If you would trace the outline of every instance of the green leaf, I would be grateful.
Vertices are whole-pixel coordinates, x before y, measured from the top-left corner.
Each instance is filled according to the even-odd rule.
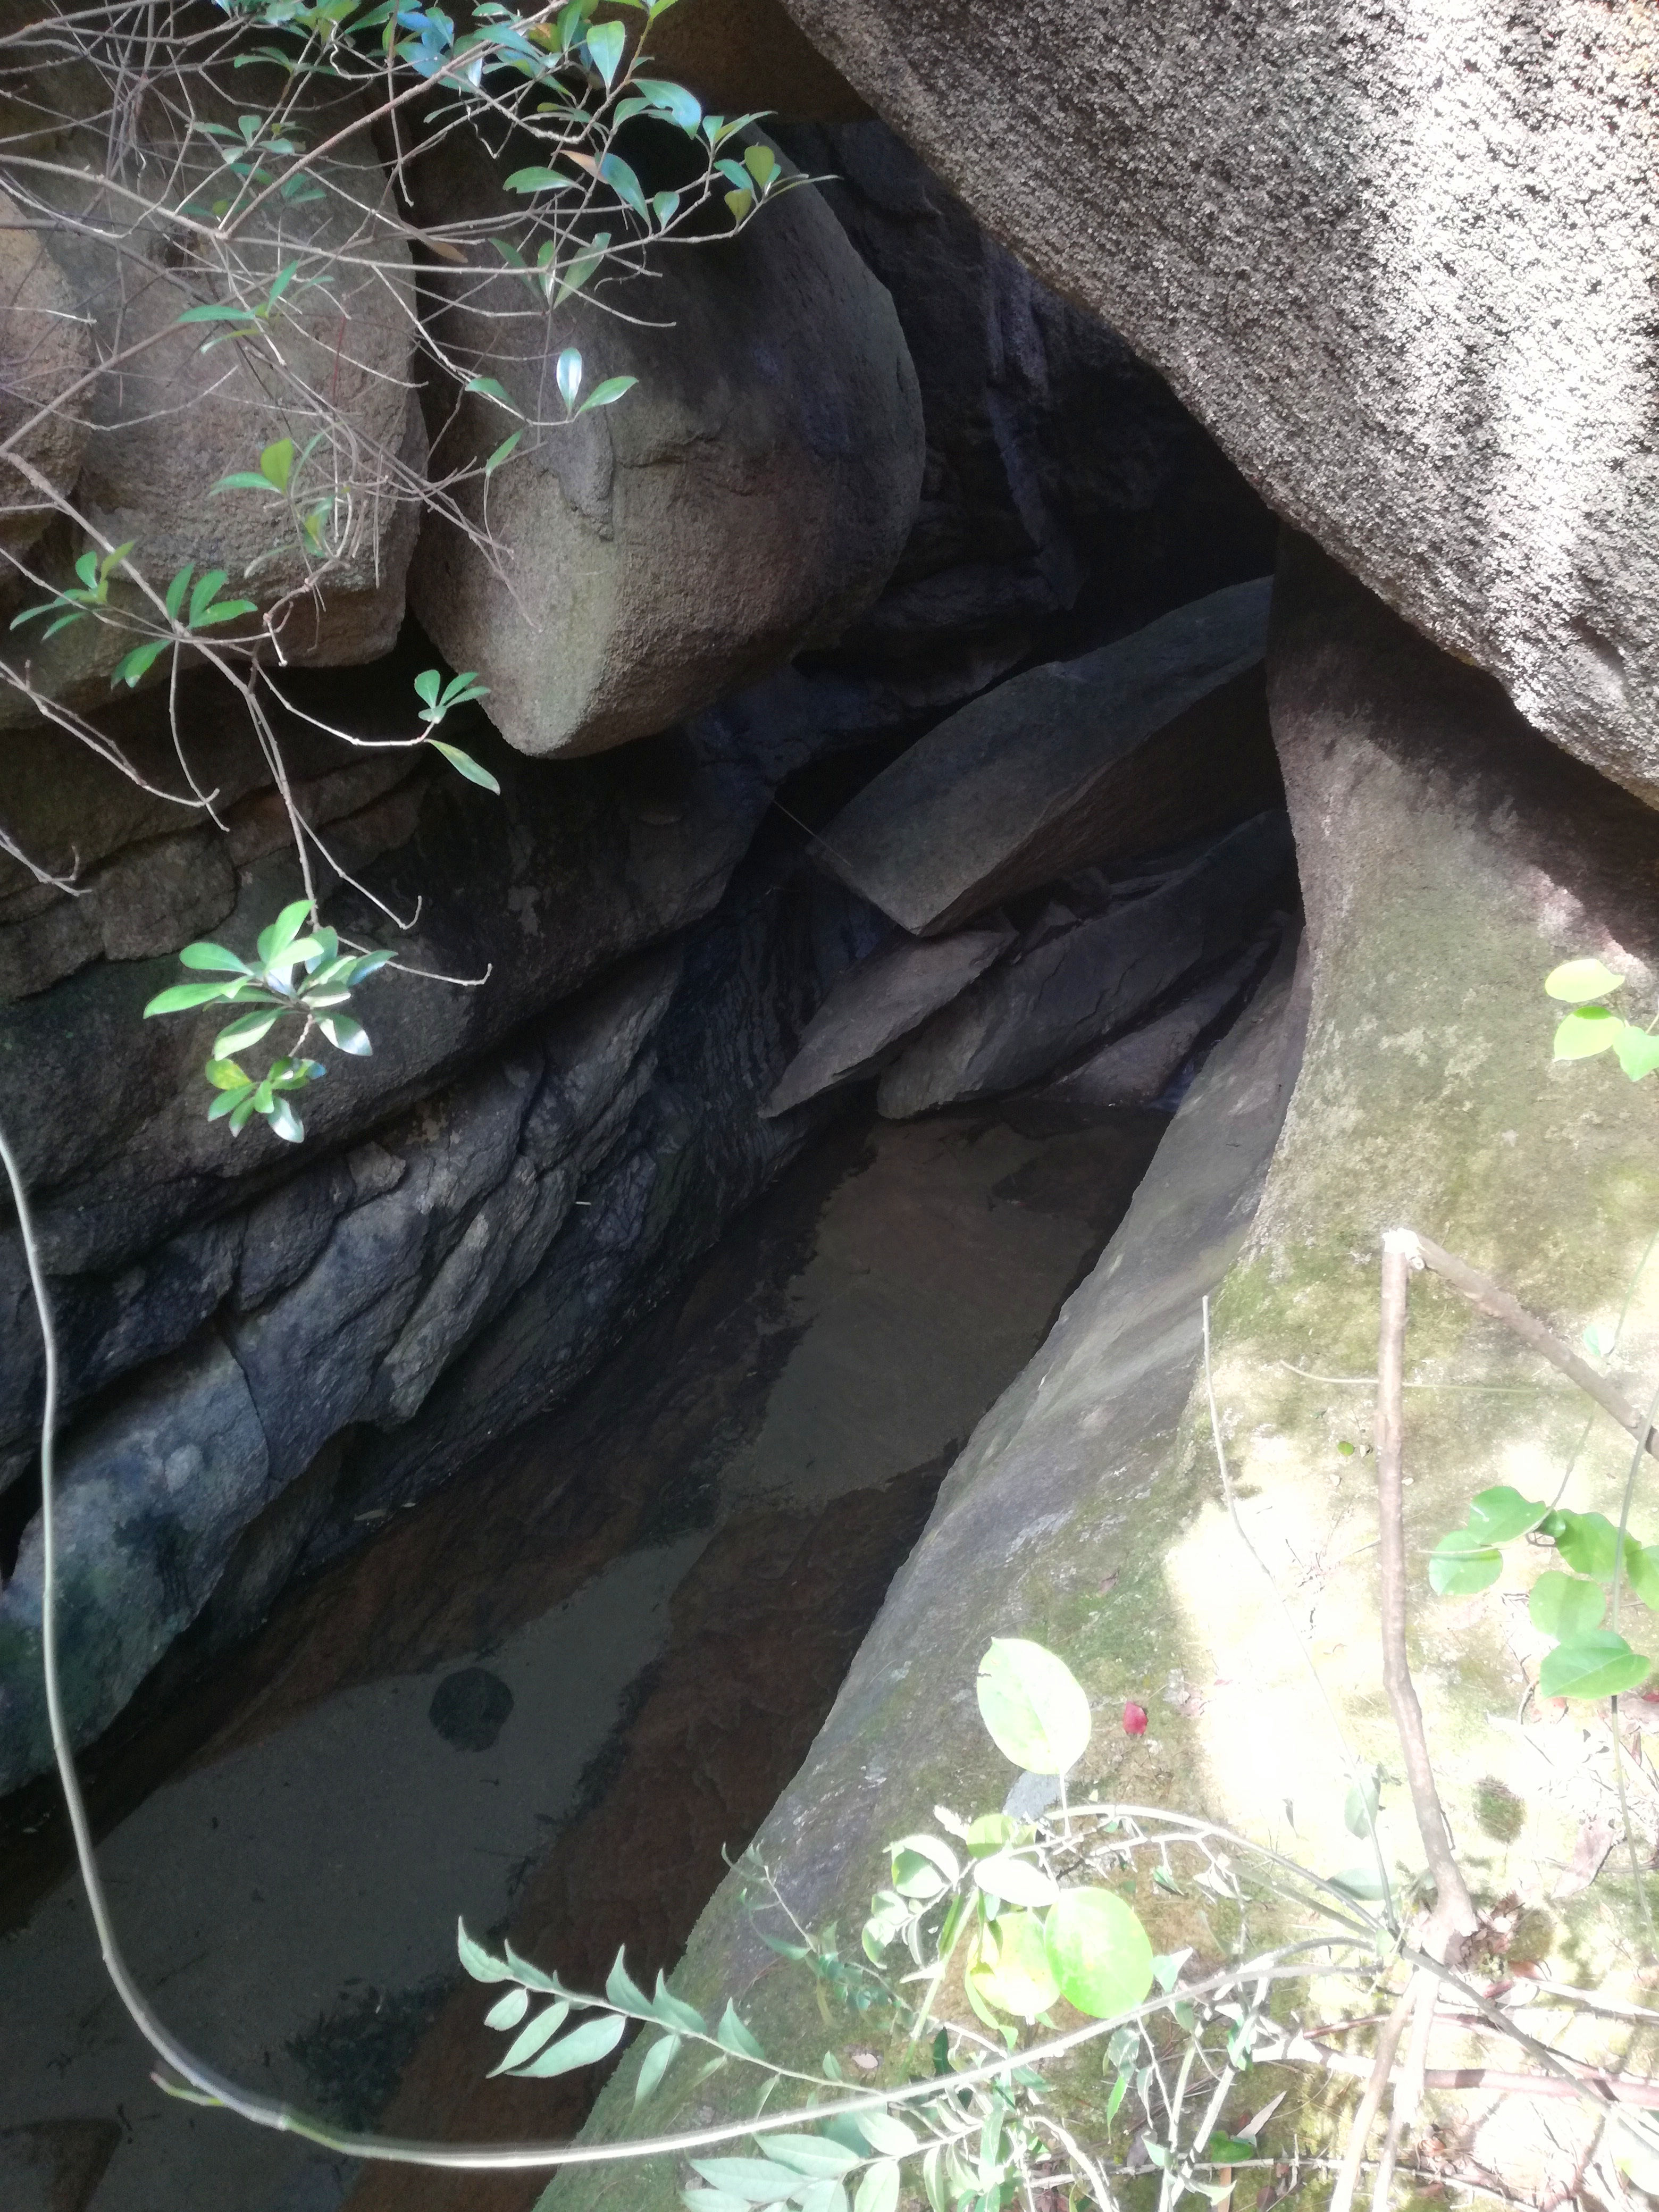
[[[568,412],[574,409],[583,376],[583,359],[579,349],[570,347],[563,349],[557,358],[556,374],[557,386]]]
[[[1552,998],[1571,1006],[1578,1006],[1621,988],[1624,979],[1607,968],[1598,957],[1583,957],[1563,963],[1553,969],[1545,980],[1544,989]]]
[[[1534,1626],[1562,1641],[1570,1641],[1600,1626],[1607,1604],[1604,1591],[1596,1582],[1551,1571],[1540,1577],[1528,1595],[1528,1614]]]
[[[1363,1782],[1351,1786],[1345,1799],[1344,1822],[1350,1833],[1360,1838],[1370,1835],[1380,1802],[1380,1772],[1374,1768]]]
[[[1503,1570],[1503,1556],[1498,1548],[1482,1546],[1470,1529],[1453,1531],[1440,1540],[1429,1561],[1429,1578],[1432,1588],[1438,1595],[1473,1595],[1498,1580]]]
[[[278,1018],[278,1012],[256,1010],[240,1017],[221,1031],[216,1039],[213,1048],[216,1059],[223,1060],[245,1047],[258,1042],[268,1033]]]
[[[1133,2008],[1146,1997],[1152,1984],[1152,1948],[1146,1930],[1131,1908],[1114,1893],[1097,1887],[1065,1889],[1048,1917],[1045,1941],[1048,1962],[1061,1995],[1079,2011],[1096,2018],[1109,2017]]]
[[[250,1085],[248,1091],[238,1099],[229,1115],[228,1125],[233,1134],[240,1134],[256,1109],[258,1097],[258,1091]],[[209,1119],[214,1118],[214,1109],[210,1109]]]
[[[871,2148],[889,2157],[902,2159],[920,2147],[921,2138],[901,2119],[884,2110],[875,2110],[858,2114],[858,2125]]]
[[[252,489],[268,494],[274,489],[266,479],[258,474],[243,471],[228,474],[219,480],[211,487],[211,494],[216,495],[232,489]]]
[[[503,1951],[506,1962],[514,1977],[527,1987],[545,1994],[562,1996],[565,1994],[560,1987],[556,1976],[545,1972],[519,1954],[509,1942],[503,1941]]]
[[[572,189],[576,180],[544,166],[532,166],[518,170],[505,179],[505,189],[518,193],[528,193],[540,191]]]
[[[194,629],[219,590],[228,581],[228,572],[221,568],[208,571],[198,578],[190,594],[187,626]]]
[[[260,475],[278,491],[286,491],[289,483],[295,451],[292,439],[284,438],[267,445],[261,452],[258,466]]]
[[[665,191],[653,194],[651,203],[652,212],[659,228],[665,228],[672,220],[678,209],[681,197],[678,191]]]
[[[779,2166],[769,2160],[758,2158],[722,2157],[689,2160],[693,2169],[716,2190],[742,2203],[776,2203],[781,2186],[787,2192],[787,2184],[781,2183]]]
[[[1536,1527],[1549,1509],[1544,1503],[1526,1500],[1517,1491],[1507,1486],[1497,1486],[1480,1491],[1471,1501],[1468,1522],[1469,1531],[1480,1546],[1500,1545]]]
[[[797,2188],[789,2199],[790,2203],[799,2208],[799,2212],[850,2212],[845,2185],[837,2179],[823,2178]]]
[[[515,414],[519,411],[513,404],[507,393],[497,379],[486,376],[475,376],[468,380],[464,388],[465,392],[489,398]]]
[[[486,2078],[494,2078],[524,2065],[555,2036],[570,2014],[570,2002],[562,1999],[548,2006],[525,2027]]]
[[[633,2100],[635,2107],[650,2097],[659,2085],[667,2069],[682,2047],[682,2038],[670,2032],[659,2037],[647,2051],[635,2081]]]
[[[1539,1688],[1542,1695],[1595,1700],[1632,1691],[1645,1680],[1651,1668],[1650,1659],[1632,1650],[1622,1637],[1600,1628],[1559,1644],[1545,1657],[1540,1671]]]
[[[634,90],[644,98],[650,106],[666,114],[687,133],[696,133],[702,120],[702,105],[690,91],[679,84],[664,80],[643,76],[633,79]]]
[[[416,674],[413,679],[413,687],[417,696],[428,707],[435,706],[442,682],[441,672],[436,669],[427,669]]]
[[[729,2000],[715,2031],[715,2039],[726,2051],[757,2061],[763,2061],[764,2054],[758,2041],[738,2015],[732,2002]]]
[[[457,1947],[459,1961],[470,1977],[482,1983],[512,1981],[517,1978],[509,1966],[489,1954],[471,1936],[465,1928],[464,1919],[458,1921]]]
[[[1632,1587],[1638,1598],[1650,1609],[1659,1611],[1659,1549],[1651,1547],[1644,1547],[1634,1542],[1627,1533],[1625,1556],[1625,1567]]]
[[[548,2079],[599,2061],[610,2055],[622,2039],[628,2024],[623,2015],[611,2014],[593,2017],[557,2041],[538,2057],[516,2070],[515,2078]]]
[[[753,210],[754,201],[752,191],[747,188],[732,190],[723,195],[724,202],[735,224],[742,224]]]
[[[232,1060],[214,1060],[206,1064],[204,1071],[206,1079],[216,1089],[223,1092],[234,1091],[251,1085],[244,1070]]]
[[[1053,1876],[1034,1861],[1006,1851],[973,1861],[974,1882],[982,1890],[1013,1906],[1042,1910],[1054,1903],[1060,1892]]]
[[[837,2179],[861,2163],[860,2154],[825,2136],[784,2132],[760,2138],[760,2147],[764,2157],[794,2173],[813,2179]]]
[[[228,1115],[233,1115],[233,1132],[241,1126],[234,1117],[238,1109],[246,1105],[250,1112],[255,1087],[252,1081],[245,1080],[240,1085],[220,1091],[209,1107],[207,1117],[210,1122]]]
[[[625,1947],[619,1949],[605,1984],[605,1994],[610,2003],[620,2010],[650,2015],[652,2009],[650,2002],[628,1973],[624,1965]]]
[[[485,461],[484,472],[487,478],[510,458],[517,449],[524,434],[522,429],[513,433],[499,444]]]
[[[1203,2163],[1229,2165],[1255,2159],[1259,2154],[1256,2147],[1249,2141],[1217,2130],[1210,2136],[1201,2154]]]
[[[245,599],[219,602],[207,608],[191,626],[194,629],[199,629],[258,612],[256,603]]]
[[[764,191],[778,172],[780,167],[776,155],[769,146],[757,143],[746,149],[743,157],[744,164],[757,189]]]
[[[1553,1058],[1558,1060],[1573,1060],[1594,1056],[1613,1048],[1625,1025],[1621,1019],[1606,1008],[1587,1005],[1567,1016],[1556,1029],[1553,1040]]]
[[[736,2197],[724,2191],[697,2188],[682,2190],[680,2201],[689,2212],[748,2212],[749,2200]]]
[[[707,2027],[701,2013],[667,1989],[663,1973],[659,1970],[652,2002],[653,2015],[665,2026],[695,2035],[707,2034]]]
[[[611,21],[590,27],[585,42],[589,57],[609,91],[624,50],[626,33],[620,22]]]
[[[568,265],[555,295],[553,303],[556,308],[584,287],[605,260],[611,240],[609,231],[597,233],[589,249],[574,258]]]
[[[133,689],[170,643],[170,639],[149,641],[132,649],[118,664],[111,677],[111,689],[123,682]]]
[[[529,1992],[521,1986],[511,1989],[488,2010],[484,2017],[484,2025],[492,2030],[505,2031],[516,2027],[524,2018],[530,2003]]]
[[[256,943],[258,959],[268,965],[300,935],[312,911],[310,902],[305,898],[291,902],[283,909],[271,925],[259,934]]]
[[[228,983],[178,984],[166,989],[150,1000],[143,1009],[143,1018],[187,1010],[227,997],[234,987]]]
[[[578,416],[595,409],[612,405],[633,388],[638,380],[631,375],[622,375],[605,380],[600,383],[576,410]]]
[[[978,1815],[968,1826],[966,1845],[971,1856],[987,1856],[1016,1842],[1020,1837],[1020,1823],[1012,1816],[1000,1813]]]
[[[1563,1513],[1559,1516],[1561,1525],[1555,1535],[1556,1546],[1565,1563],[1577,1573],[1606,1582],[1613,1579],[1619,1534],[1615,1525],[1601,1514]]]
[[[1659,1037],[1626,1022],[1614,1042],[1615,1054],[1623,1072],[1632,1081],[1640,1081],[1659,1067]]]
[[[599,175],[633,211],[644,220],[649,220],[647,204],[636,173],[628,162],[614,153],[606,153],[599,162]]]
[[[175,573],[167,589],[164,603],[168,618],[177,620],[193,569],[193,563],[186,563]]]
[[[980,1665],[975,1687],[981,1717],[997,1748],[1017,1766],[1041,1774],[1062,1775],[1075,1765],[1087,1746],[1092,1725],[1087,1698],[1065,1663],[1042,1646],[1025,1639],[1000,1638],[994,1640]]]
[[[278,1097],[270,1108],[264,1109],[269,1125],[275,1134],[287,1142],[296,1144],[303,1140],[304,1125],[286,1097]]]
[[[501,788],[496,779],[464,750],[436,738],[430,738],[427,740],[467,780],[497,795]]]
[[[1060,1989],[1046,1948],[1043,1921],[1036,1914],[1017,1911],[1000,1915],[989,1928],[981,1929],[976,1936],[974,1958],[965,1978],[977,1995],[998,2010],[1031,2021],[1056,2001]]]
[[[865,2175],[854,2201],[853,2212],[896,2212],[902,2170],[896,2161],[883,2160],[872,2166]]]
[[[1333,1886],[1357,1900],[1380,1900],[1387,1895],[1387,1889],[1373,1866],[1362,1866],[1332,1875],[1329,1879]]]
[[[338,1049],[356,1056],[368,1056],[373,1049],[369,1036],[361,1024],[348,1015],[335,1013],[319,1015],[319,1025],[328,1038]]]
[[[204,323],[221,320],[252,324],[257,319],[252,310],[224,304],[207,304],[192,307],[183,312],[176,319],[179,325]]]

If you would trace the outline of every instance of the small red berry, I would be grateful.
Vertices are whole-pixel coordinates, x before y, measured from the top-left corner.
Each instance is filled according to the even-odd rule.
[[[1144,1706],[1131,1699],[1124,1705],[1122,1723],[1125,1733],[1132,1737],[1145,1735],[1148,1723],[1148,1717]]]

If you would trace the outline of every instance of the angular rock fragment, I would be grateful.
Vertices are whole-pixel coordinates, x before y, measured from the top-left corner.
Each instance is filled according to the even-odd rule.
[[[1085,1125],[1103,1112],[1127,1108],[1150,1108],[1162,1097],[1201,1040],[1251,990],[1282,931],[1275,921],[1237,957],[1200,980],[1177,1002],[1140,1025],[1108,1042],[1076,1067],[1058,1075],[1020,1101],[1020,1126],[1050,1129]]]
[[[933,1019],[882,1077],[877,1103],[882,1115],[896,1120],[959,1100],[1008,1091],[1035,1081],[1121,1029],[1187,977],[1228,954],[1249,935],[1293,860],[1288,817],[1273,810],[1240,825],[1158,889],[1050,934],[1046,916],[1039,939],[975,983]]]
[[[799,1048],[761,1111],[774,1117],[820,1093],[874,1074],[915,1031],[988,969],[1015,939],[1015,931],[1005,926],[960,933],[933,942],[906,938],[884,947],[840,979],[805,1030]]]
[[[1194,837],[1280,800],[1261,673],[1272,583],[1266,579],[1217,592],[1093,653],[1015,677],[942,721],[860,793],[823,833],[824,863],[912,933],[933,936],[1088,860],[1122,861]]]

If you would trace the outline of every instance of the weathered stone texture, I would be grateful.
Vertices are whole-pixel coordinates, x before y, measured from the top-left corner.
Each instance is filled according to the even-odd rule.
[[[787,0],[790,14],[879,113],[1042,278],[1103,316],[1162,372],[1271,502],[1439,644],[1492,672],[1536,727],[1652,801],[1659,793],[1659,437],[1654,408],[1659,222],[1650,182],[1659,142],[1659,73],[1648,13],[1580,0],[1425,11],[1396,0],[1359,10],[1306,6],[1302,0],[1115,0],[1083,13],[1062,0],[994,9],[968,0]]]

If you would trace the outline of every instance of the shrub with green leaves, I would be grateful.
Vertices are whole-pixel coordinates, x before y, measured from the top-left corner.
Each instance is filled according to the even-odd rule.
[[[1626,988],[1626,981],[1594,957],[1576,958],[1556,967],[1546,979],[1544,988],[1552,999],[1573,1009],[1560,1020],[1554,1033],[1553,1056],[1558,1061],[1583,1060],[1611,1051],[1632,1081],[1640,1081],[1659,1067],[1659,1039],[1650,1025],[1643,1029],[1601,1002]]]

